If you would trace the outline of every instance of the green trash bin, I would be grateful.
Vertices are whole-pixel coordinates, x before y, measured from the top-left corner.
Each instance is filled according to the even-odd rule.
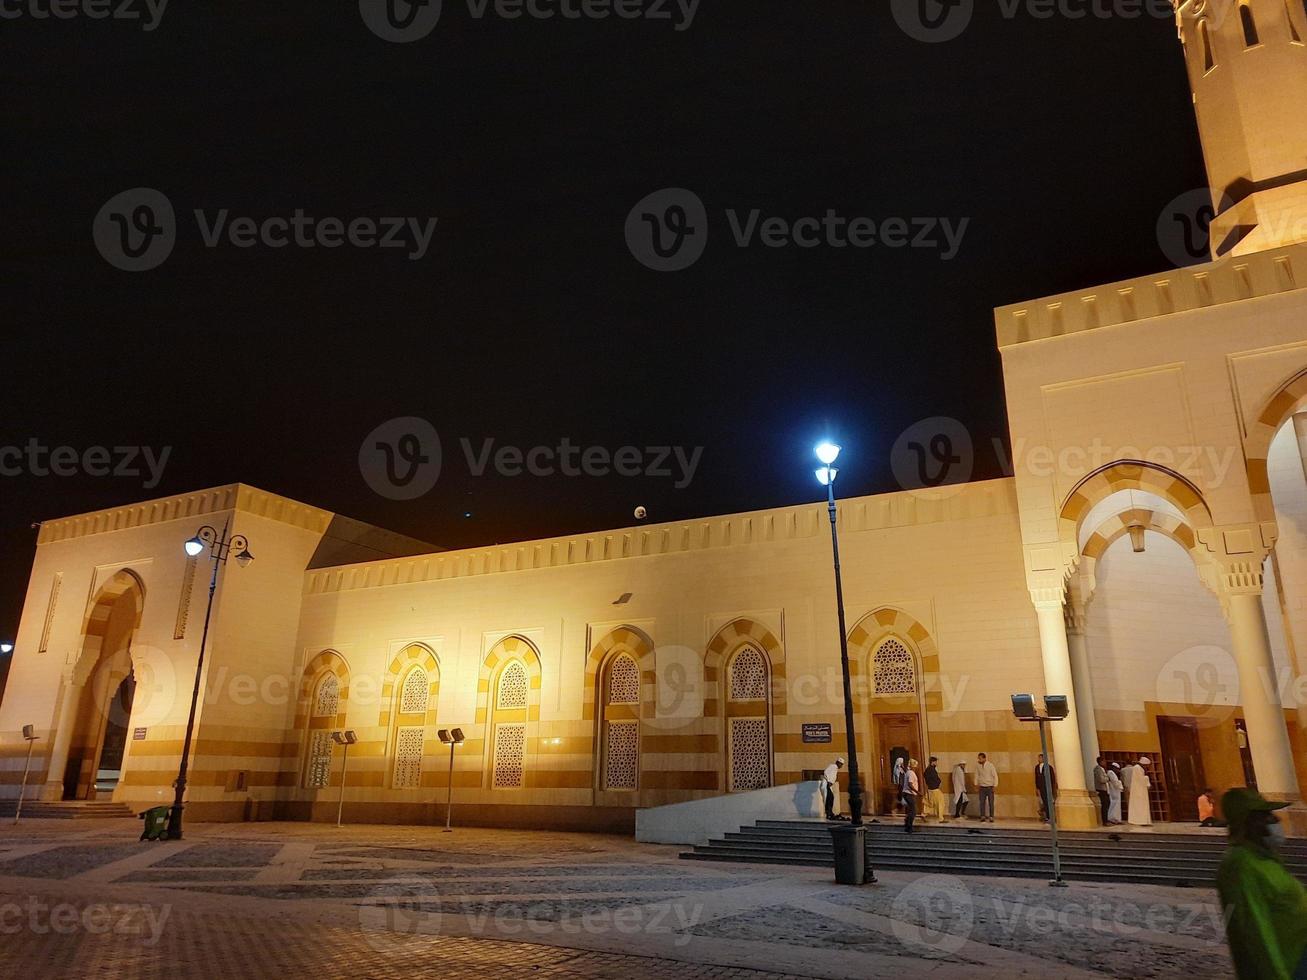
[[[164,839],[169,821],[170,808],[166,806],[157,806],[142,812],[138,817],[144,821],[144,826],[140,841],[148,840],[155,841]]]

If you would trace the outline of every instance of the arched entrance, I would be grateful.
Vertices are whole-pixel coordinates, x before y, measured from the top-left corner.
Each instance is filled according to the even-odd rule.
[[[143,605],[144,589],[138,577],[126,569],[115,574],[98,592],[84,630],[82,651],[74,668],[70,688],[75,704],[63,772],[50,774],[62,780],[62,799],[91,799],[112,793],[124,777],[136,682],[130,650]]]

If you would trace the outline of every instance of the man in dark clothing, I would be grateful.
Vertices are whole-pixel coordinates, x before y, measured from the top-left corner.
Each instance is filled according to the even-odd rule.
[[[926,815],[933,814],[938,822],[945,822],[947,817],[942,789],[942,779],[937,769],[937,757],[932,756],[928,759],[929,764],[924,773],[924,780],[926,792]]]
[[[1055,770],[1053,766],[1046,763],[1043,754],[1039,754],[1034,771],[1035,784],[1040,803],[1040,815],[1043,822],[1048,822],[1051,811],[1050,806],[1050,801],[1046,796],[1045,777],[1045,768],[1047,768],[1052,795],[1052,803],[1056,802],[1058,790]]]
[[[1096,760],[1096,764],[1093,770],[1093,788],[1100,802],[1102,824],[1106,826],[1110,824],[1109,815],[1110,804],[1109,783],[1106,767],[1103,757],[1099,756]]]

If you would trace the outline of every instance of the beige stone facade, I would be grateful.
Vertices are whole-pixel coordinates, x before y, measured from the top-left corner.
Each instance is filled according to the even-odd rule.
[[[436,551],[261,490],[237,484],[43,524],[0,718],[0,793],[16,794],[27,723],[39,731],[33,780],[47,799],[103,794],[138,806],[172,799],[210,581],[207,557],[188,559],[181,546],[203,523],[247,536],[255,562],[222,569],[209,636],[188,798],[195,816],[332,818],[343,787],[335,730],[357,732],[342,793],[353,819],[432,820],[443,816],[451,759],[437,732],[460,726],[468,738],[453,751],[453,793],[462,816],[483,824],[629,829],[635,808],[794,782],[844,751],[844,719],[828,524],[820,504],[459,551]],[[1307,205],[1278,145],[1307,146],[1300,91],[1307,82],[1307,10],[1278,0],[1249,0],[1218,23],[1215,3],[1192,2],[1177,11],[1214,187],[1237,199],[1217,216],[1219,256],[1214,262],[1000,308],[995,315],[1012,437],[1012,479],[841,500],[838,511],[858,747],[873,813],[889,809],[889,750],[898,745],[948,766],[985,750],[1000,770],[999,815],[1033,817],[1036,732],[1011,717],[1011,693],[1067,693],[1073,716],[1051,730],[1066,822],[1086,826],[1095,820],[1085,778],[1095,755],[1151,754],[1159,765],[1158,814],[1183,819],[1196,785],[1232,786],[1253,777],[1267,795],[1299,802],[1307,763],[1307,317]],[[833,744],[804,742],[803,725],[829,724]]]

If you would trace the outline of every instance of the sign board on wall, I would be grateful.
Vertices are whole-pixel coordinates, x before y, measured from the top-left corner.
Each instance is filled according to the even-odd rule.
[[[138,727],[133,730],[133,740],[146,740],[148,729],[145,727]]]
[[[801,730],[803,743],[830,743],[832,739],[832,726],[828,723],[804,723]]]

